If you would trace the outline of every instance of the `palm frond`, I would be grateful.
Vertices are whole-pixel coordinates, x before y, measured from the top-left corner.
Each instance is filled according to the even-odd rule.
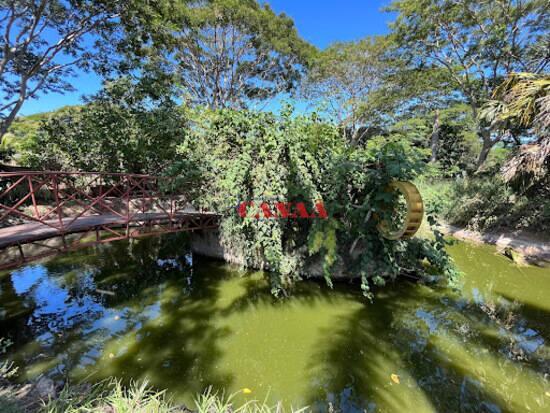
[[[481,113],[491,125],[497,128],[507,124],[506,122],[515,123],[527,128],[532,128],[540,134],[538,142],[520,146],[518,153],[503,166],[502,173],[505,180],[510,183],[519,183],[525,188],[529,187],[540,180],[549,173],[548,166],[550,162],[550,74],[543,75],[531,73],[513,73],[493,92],[493,100],[489,101]]]
[[[540,130],[545,130],[550,129],[550,117],[547,115],[550,110],[550,101],[548,97],[550,94],[550,75],[542,75],[531,73],[513,73],[500,85],[496,88],[493,94],[493,100],[489,101],[484,109],[486,109],[485,113],[492,114],[491,109],[498,108],[499,112],[496,116],[500,121],[517,121],[521,126],[528,127],[534,127]],[[494,102],[496,101],[501,102],[498,107]],[[491,124],[495,123],[494,119]]]

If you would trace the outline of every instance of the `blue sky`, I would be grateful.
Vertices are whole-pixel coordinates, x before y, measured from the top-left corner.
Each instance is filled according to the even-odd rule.
[[[266,0],[277,13],[283,12],[294,19],[299,34],[306,40],[323,49],[332,42],[357,40],[368,35],[374,35],[387,33],[387,23],[393,18],[390,14],[380,11],[384,6],[388,4],[391,0]],[[27,101],[20,112],[20,115],[27,115],[39,112],[50,111],[65,105],[72,105],[81,103],[81,96],[97,92],[101,86],[101,79],[92,73],[78,73],[78,76],[72,79],[72,83],[78,91],[62,95],[58,94],[51,94],[43,96],[36,100]]]

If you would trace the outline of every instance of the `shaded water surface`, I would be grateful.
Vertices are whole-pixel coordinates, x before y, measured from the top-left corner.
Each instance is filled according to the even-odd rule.
[[[28,379],[44,373],[59,381],[97,380],[110,376],[148,380],[158,388],[168,388],[179,402],[191,404],[194,395],[210,385],[231,393],[247,387],[253,391],[248,397],[284,401],[287,406],[312,406],[315,411],[324,411],[329,404],[346,412],[504,412],[550,412],[550,269],[515,266],[489,248],[458,243],[450,249],[464,276],[457,290],[403,282],[378,291],[374,303],[365,302],[355,285],[338,285],[332,291],[321,284],[305,281],[284,301],[275,301],[269,292],[269,286],[262,273],[244,273],[218,262],[191,257],[181,238],[167,237],[121,242],[58,257],[43,263],[0,274],[0,335],[15,341],[10,354]]]

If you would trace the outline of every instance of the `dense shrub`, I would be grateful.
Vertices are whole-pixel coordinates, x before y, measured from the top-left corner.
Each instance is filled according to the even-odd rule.
[[[191,132],[179,148],[181,159],[172,172],[182,176],[186,182],[197,182],[197,201],[204,208],[226,212],[221,227],[222,242],[225,248],[242,257],[248,266],[268,268],[272,271],[273,290],[276,294],[297,279],[310,258],[321,258],[326,279],[329,284],[337,263],[346,263],[345,269],[348,274],[361,279],[364,291],[368,296],[372,284],[381,285],[405,271],[424,273],[423,259],[427,259],[438,271],[451,275],[453,271],[451,263],[443,249],[443,241],[410,240],[389,241],[381,237],[376,228],[378,218],[388,215],[396,198],[384,189],[391,180],[411,180],[423,170],[425,153],[401,141],[381,138],[371,140],[364,148],[349,145],[334,125],[321,122],[316,116],[295,116],[289,108],[279,117],[269,113],[227,110],[201,113],[197,118]],[[310,220],[254,219],[254,209],[248,218],[242,219],[233,208],[239,201],[256,201],[306,202],[310,211],[315,201],[322,200],[331,218]]]
[[[106,172],[158,173],[166,168],[175,158],[175,148],[179,141],[183,140],[187,125],[185,110],[169,99],[162,99],[152,107],[147,97],[136,92],[136,86],[123,78],[111,84],[85,106],[68,108],[52,115],[45,120],[36,135],[23,149],[20,161],[22,165],[37,169],[72,171],[76,170]]]
[[[500,179],[494,177],[490,179],[465,179],[457,180],[450,193],[451,201],[448,206],[445,216],[451,223],[461,225],[469,225],[476,229],[485,229],[493,226],[498,218],[506,213],[510,208],[512,192]]]
[[[421,185],[423,193],[428,203],[439,205],[440,216],[451,224],[479,231],[504,230],[525,230],[544,234],[550,232],[550,196],[543,190],[526,194],[522,194],[504,183],[498,175],[490,175],[454,180],[447,180],[423,181]]]

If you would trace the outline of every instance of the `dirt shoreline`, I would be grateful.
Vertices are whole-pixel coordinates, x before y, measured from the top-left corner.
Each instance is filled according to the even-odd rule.
[[[462,228],[447,224],[442,224],[439,229],[445,234],[461,240],[492,245],[496,246],[499,251],[503,251],[506,249],[511,249],[516,252],[521,254],[529,264],[538,264],[547,266],[550,262],[550,240],[531,234],[523,233],[516,233],[507,231],[482,233]]]

